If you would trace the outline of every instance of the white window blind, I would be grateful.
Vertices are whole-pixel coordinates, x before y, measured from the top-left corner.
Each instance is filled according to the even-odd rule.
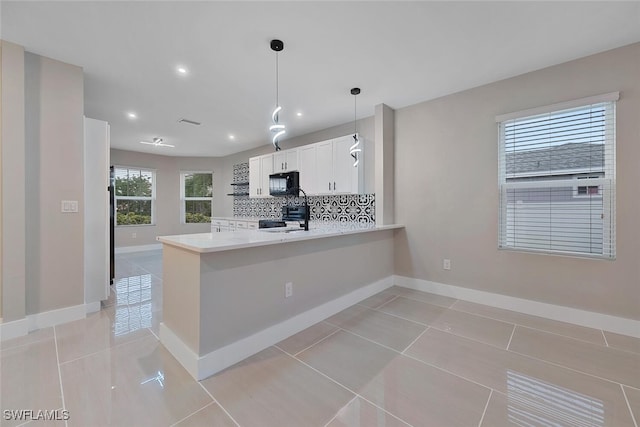
[[[615,101],[617,93],[590,98],[585,105],[577,101],[563,105],[564,109],[531,110],[535,115],[512,114],[499,117],[499,165],[500,211],[499,248],[525,250],[615,259]]]

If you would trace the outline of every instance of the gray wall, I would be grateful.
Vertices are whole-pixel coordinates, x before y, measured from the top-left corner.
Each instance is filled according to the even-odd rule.
[[[375,158],[374,141],[375,133],[373,116],[357,120],[357,130],[363,140],[364,150],[364,194],[374,193],[374,179],[375,167],[374,162]],[[354,123],[350,122],[345,124],[281,141],[280,146],[284,150],[351,134],[354,130]],[[254,149],[245,151],[221,158],[224,166],[224,172],[222,178],[222,185],[226,185],[225,190],[232,190],[230,184],[233,180],[233,165],[250,161],[249,158],[274,152],[273,146],[269,144]],[[215,213],[219,216],[233,217],[233,197],[226,197],[221,206],[221,210]]]
[[[640,119],[640,43],[631,45],[401,109],[396,111],[396,133],[395,212],[396,222],[406,225],[406,230],[396,238],[395,274],[640,320],[640,200],[637,189],[640,182]],[[617,105],[617,260],[609,261],[533,254],[498,250],[498,134],[495,119],[497,115],[619,90],[620,99]],[[443,258],[451,258],[451,271],[445,271],[442,267]]]
[[[182,224],[180,220],[180,171],[213,171],[214,198],[213,203],[213,214],[219,216],[223,215],[222,203],[231,198],[225,195],[231,181],[224,180],[224,163],[221,158],[207,157],[174,157],[113,149],[111,149],[111,165],[148,168],[156,170],[156,192],[155,225],[123,226],[116,227],[115,246],[119,247],[157,244],[156,236],[195,233],[210,232],[210,224]]]
[[[26,313],[32,314],[84,303],[83,262],[83,117],[84,108],[82,68],[26,52],[25,57],[26,187],[26,253],[28,267],[26,273]],[[61,213],[61,200],[78,200],[79,213]]]
[[[2,216],[0,226],[0,242],[2,258],[0,265],[0,273],[2,289],[2,307],[0,314],[4,322],[20,319],[25,316],[25,259],[26,255],[25,242],[25,123],[24,110],[25,106],[24,75],[24,49],[20,46],[2,41],[1,46],[1,121],[2,126],[0,138],[2,156],[0,170],[2,185],[0,204],[2,208]]]

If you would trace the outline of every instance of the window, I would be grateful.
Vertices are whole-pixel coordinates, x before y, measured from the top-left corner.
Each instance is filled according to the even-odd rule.
[[[128,167],[115,167],[115,185],[116,225],[154,225],[155,178],[155,171],[147,169]]]
[[[586,197],[601,196],[600,187],[596,185],[579,185],[575,187],[575,197]],[[575,178],[578,180],[596,179],[604,177],[601,175],[595,175],[593,176],[579,176]],[[587,184],[590,182],[580,182],[580,184]]]
[[[211,220],[213,193],[213,172],[182,172],[181,177],[182,223],[209,223]]]
[[[499,125],[499,173],[500,209],[499,248],[523,250],[607,258],[615,259],[615,102],[618,98],[618,92],[501,116],[495,118]]]

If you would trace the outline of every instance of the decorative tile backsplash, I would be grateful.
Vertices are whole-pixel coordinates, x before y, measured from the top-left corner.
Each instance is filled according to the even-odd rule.
[[[354,194],[350,195],[309,196],[308,201],[311,210],[310,219],[318,221],[371,223],[375,222],[375,194]],[[304,197],[249,198],[248,196],[234,196],[233,207],[233,217],[281,218],[281,208],[287,204],[299,205],[304,203]],[[233,183],[249,182],[249,163],[234,164],[233,171]]]

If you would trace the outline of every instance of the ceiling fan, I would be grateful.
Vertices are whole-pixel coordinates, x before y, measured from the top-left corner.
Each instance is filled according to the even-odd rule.
[[[140,141],[141,144],[153,145],[157,147],[167,147],[172,148],[176,147],[174,145],[166,144],[164,143],[162,138],[156,137],[154,139],[153,137],[153,142],[144,141]]]

